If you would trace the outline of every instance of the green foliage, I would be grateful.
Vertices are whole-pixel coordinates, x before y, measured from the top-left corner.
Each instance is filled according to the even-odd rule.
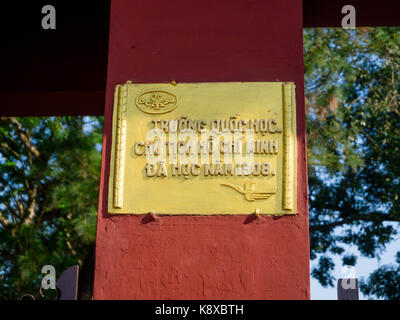
[[[318,264],[318,268],[314,268],[311,272],[312,276],[318,279],[322,286],[333,286],[333,280],[331,276],[330,277],[330,273],[334,268],[334,263],[330,257],[323,256],[319,259]]]
[[[328,254],[344,254],[344,244],[356,246],[362,255],[372,258],[378,256],[389,242],[396,238],[400,217],[400,94],[399,80],[400,70],[400,28],[360,28],[356,30],[330,29],[305,29],[304,34],[305,81],[307,120],[311,258],[320,260],[312,274],[323,285],[333,285],[332,264],[326,260]],[[361,288],[365,294],[391,298],[395,296],[378,288],[385,285],[399,286],[399,277],[391,277],[390,269],[385,266],[375,272]],[[353,259],[343,258],[343,264],[355,264]]]
[[[342,259],[343,265],[350,266],[355,266],[355,265],[357,261],[357,257],[354,255],[345,255]]]
[[[396,259],[397,265],[385,265],[373,272],[369,277],[367,281],[361,281],[360,286],[361,290],[366,294],[370,296],[375,296],[378,298],[383,298],[393,300],[400,300],[400,252],[398,252]]]
[[[43,265],[49,264],[56,268],[57,276],[65,269],[75,264],[82,266],[88,250],[95,238],[96,226],[96,209],[98,200],[101,154],[102,130],[102,118],[88,117],[15,118],[1,117],[0,122],[0,277],[2,283],[0,287],[0,298],[16,298],[25,293],[37,294],[43,274],[39,273]]]

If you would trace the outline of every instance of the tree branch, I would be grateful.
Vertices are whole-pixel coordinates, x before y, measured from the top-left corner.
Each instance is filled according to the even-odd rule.
[[[1,146],[2,148],[7,149],[18,159],[21,160],[21,158],[19,154],[10,147],[7,143],[3,142],[2,141]]]
[[[17,131],[19,137],[28,151],[36,157],[40,157],[40,152],[32,145],[29,138],[25,132],[24,131],[21,125],[15,117],[0,117],[1,122],[7,122],[13,124]]]
[[[24,219],[23,223],[26,224],[32,224],[34,220],[36,217],[36,206],[37,186],[34,186],[33,189],[32,189],[28,191],[29,197],[29,204],[27,210],[28,216]]]
[[[6,228],[10,225],[10,221],[4,216],[2,212],[0,212],[0,224],[3,225],[4,228]]]

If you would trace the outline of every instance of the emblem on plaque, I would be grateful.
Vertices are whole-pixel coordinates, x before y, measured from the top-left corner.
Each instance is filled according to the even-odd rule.
[[[255,182],[246,182],[243,187],[236,185],[228,183],[223,183],[220,185],[229,187],[237,191],[244,196],[247,201],[265,200],[270,198],[272,195],[276,193],[277,188],[275,187],[274,191],[270,192],[256,192],[255,189]]]
[[[161,114],[169,112],[173,110],[177,107],[177,98],[172,94],[165,91],[149,91],[139,95],[136,100],[136,104],[138,108],[142,111],[146,113],[153,114]]]

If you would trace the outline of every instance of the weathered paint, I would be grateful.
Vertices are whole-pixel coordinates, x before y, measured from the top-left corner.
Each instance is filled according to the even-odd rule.
[[[137,0],[133,1],[113,0],[111,6],[108,76],[106,98],[102,169],[96,249],[94,299],[309,299],[309,255],[304,100],[302,34],[302,0],[236,1],[173,1]],[[206,82],[229,81],[294,81],[296,85],[297,117],[298,215],[277,217],[231,216],[165,216],[159,217],[124,215],[107,215],[108,181],[110,170],[111,127],[114,87],[128,80],[135,83],[158,82]]]

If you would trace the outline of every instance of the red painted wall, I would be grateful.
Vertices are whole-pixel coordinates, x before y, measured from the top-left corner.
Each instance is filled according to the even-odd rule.
[[[302,0],[236,1],[229,0],[209,1],[180,0],[170,1],[142,0],[112,0],[111,9],[107,90],[106,95],[102,172],[97,235],[94,299],[309,299],[309,257],[308,218],[303,81],[302,22]],[[298,181],[298,216],[264,217],[254,220],[252,216],[164,216],[153,221],[147,216],[119,215],[114,217],[107,214],[107,200],[111,136],[111,122],[114,86],[129,80],[136,82],[167,82],[174,80],[179,82],[250,81],[295,81],[297,87]]]

